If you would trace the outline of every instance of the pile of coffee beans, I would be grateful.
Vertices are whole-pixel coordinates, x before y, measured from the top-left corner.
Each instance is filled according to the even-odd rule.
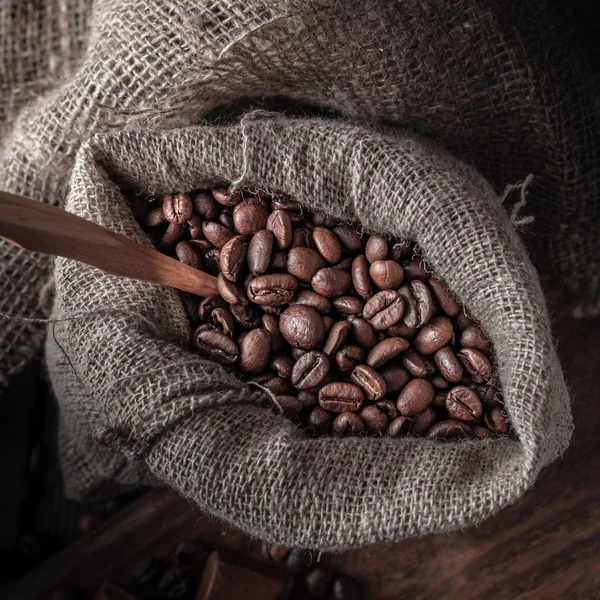
[[[194,327],[194,347],[203,355],[235,370],[241,377],[271,390],[280,409],[312,434],[341,436],[384,435],[392,437],[415,435],[438,439],[485,438],[510,432],[493,368],[492,348],[482,329],[473,321],[441,280],[436,279],[412,242],[361,233],[359,227],[309,209],[291,199],[249,189],[230,194],[225,188],[170,195],[149,200],[134,198],[132,210],[160,249],[188,265],[217,275],[219,295],[203,299],[184,294],[184,303]]]

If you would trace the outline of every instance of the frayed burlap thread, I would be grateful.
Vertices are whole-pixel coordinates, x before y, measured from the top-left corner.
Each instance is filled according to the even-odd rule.
[[[262,539],[291,546],[336,551],[371,543],[453,530],[479,522],[524,495],[542,469],[566,449],[572,430],[568,393],[555,352],[547,311],[536,271],[497,195],[479,174],[432,143],[410,132],[384,133],[333,120],[299,119],[257,114],[229,127],[200,126],[163,132],[124,132],[93,137],[80,148],[70,182],[67,209],[144,243],[150,243],[132,216],[120,188],[138,189],[151,195],[177,189],[196,189],[241,179],[240,184],[279,190],[308,205],[348,221],[359,221],[366,230],[416,240],[437,275],[443,278],[488,333],[494,345],[506,409],[517,437],[446,444],[422,438],[309,438],[288,419],[278,414],[265,391],[246,385],[222,367],[189,351],[191,330],[175,290],[109,276],[84,265],[57,258],[55,265],[56,294],[53,317],[90,310],[87,319],[60,320],[47,340],[48,369],[61,412],[62,464],[68,491],[79,498],[101,493],[104,485],[138,480],[167,484],[209,514]],[[110,313],[94,314],[94,309],[111,307]],[[110,477],[116,463],[119,477]]]

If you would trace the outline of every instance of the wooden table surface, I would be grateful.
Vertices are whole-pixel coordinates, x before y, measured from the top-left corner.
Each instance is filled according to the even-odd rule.
[[[366,598],[374,600],[442,599],[583,600],[600,598],[600,402],[598,390],[600,381],[600,318],[579,321],[564,315],[554,317],[561,359],[574,396],[575,433],[570,447],[563,458],[545,470],[532,490],[516,505],[505,509],[478,527],[455,533],[407,540],[396,544],[379,544],[337,555],[323,554],[322,563],[363,580]],[[60,581],[91,590],[107,579],[117,578],[139,559],[147,555],[167,556],[180,540],[196,536],[219,547],[255,552],[249,539],[239,532],[224,529],[218,522],[205,518],[187,502],[167,491],[157,490],[123,509],[97,529],[45,563],[25,579],[0,596],[0,600],[31,600]]]

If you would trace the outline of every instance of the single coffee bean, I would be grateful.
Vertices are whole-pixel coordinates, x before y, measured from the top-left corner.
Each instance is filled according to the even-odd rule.
[[[389,365],[386,365],[379,369],[378,371],[386,383],[386,393],[389,395],[395,395],[410,381],[411,377],[407,370],[400,365],[393,364]]]
[[[212,190],[212,194],[215,200],[220,204],[226,206],[233,206],[240,202],[242,198],[241,192],[237,191],[230,194],[228,190],[224,188],[216,188]]]
[[[279,328],[279,320],[276,316],[268,314],[264,314],[261,318],[263,328],[269,332],[271,336],[272,346],[274,352],[282,352],[284,349],[286,344]]]
[[[435,410],[432,406],[428,406],[424,411],[413,417],[413,430],[416,435],[426,435],[431,428],[437,421],[437,415]]]
[[[414,428],[414,424],[411,418],[403,416],[400,416],[391,421],[386,431],[386,435],[389,437],[396,438],[412,433]]]
[[[356,436],[364,433],[366,429],[365,424],[360,416],[353,412],[344,412],[337,415],[333,421],[332,430],[333,435],[342,437],[347,436]]]
[[[301,290],[296,296],[296,298],[289,304],[302,304],[313,308],[323,315],[325,315],[331,311],[331,303],[329,299],[311,290]]]
[[[400,416],[395,403],[391,400],[387,399],[383,399],[376,402],[375,404],[388,418],[390,422]]]
[[[217,328],[230,337],[233,338],[235,334],[235,321],[231,313],[227,309],[221,308],[215,308],[211,314],[211,320]]]
[[[445,284],[435,277],[430,277],[428,282],[443,312],[447,315],[451,317],[456,315],[460,309],[460,307]]]
[[[367,432],[373,434],[381,434],[385,432],[389,424],[389,420],[386,414],[375,404],[373,404],[362,408],[359,412],[359,416],[364,422]]]
[[[318,393],[307,390],[302,390],[297,392],[296,397],[303,405],[303,410],[311,410],[317,405],[318,401]]]
[[[324,338],[324,327],[322,319],[318,312],[312,308],[304,305],[292,305],[285,310],[281,315],[279,324],[281,333],[287,342],[293,347],[307,350],[311,350],[322,346]]]
[[[488,351],[490,348],[490,343],[481,329],[478,325],[470,325],[461,332],[459,342],[461,346],[476,349],[482,351]]]
[[[416,299],[408,285],[403,285],[397,291],[404,301],[404,309],[402,322],[408,327],[416,330],[419,323],[419,317],[417,303]]]
[[[371,264],[369,271],[371,279],[379,289],[386,290],[396,289],[401,286],[404,276],[404,272],[402,268],[397,262],[390,260],[380,260]]]
[[[285,249],[292,243],[293,227],[289,214],[283,210],[275,210],[269,215],[266,227],[273,232],[276,244],[279,249]]]
[[[430,276],[425,263],[421,258],[417,260],[412,260],[406,261],[403,265],[404,272],[407,279],[412,280],[428,280]]]
[[[415,327],[420,328],[427,324],[433,315],[434,309],[434,303],[430,292],[425,282],[418,280],[414,280],[409,283],[409,287],[415,300],[416,304],[417,322]]]
[[[481,402],[476,393],[467,387],[463,386],[456,386],[449,391],[446,397],[446,406],[449,416],[453,419],[457,419],[462,421],[471,422],[478,420],[483,411]]]
[[[209,242],[218,249],[220,249],[230,240],[234,237],[234,233],[229,229],[221,224],[213,221],[204,221],[202,224],[202,230],[204,235]]]
[[[382,290],[376,294],[366,302],[363,311],[363,318],[375,329],[379,331],[387,329],[401,320],[404,308],[404,302],[397,291],[393,290]]]
[[[369,265],[364,255],[358,255],[353,261],[351,270],[352,282],[356,292],[360,296],[365,299],[371,298],[373,292],[371,284],[371,279],[369,273]]]
[[[296,201],[292,200],[288,198],[282,198],[278,199],[273,199],[272,204],[272,209],[278,209],[285,210],[289,212],[293,212],[300,213],[303,211],[303,207]]]
[[[147,214],[145,220],[145,225],[150,228],[159,227],[157,226],[161,225],[166,222],[163,211],[162,207],[156,207],[150,210]]]
[[[264,329],[257,328],[250,330],[240,345],[239,362],[239,367],[242,372],[249,374],[256,374],[262,371],[268,365],[271,354],[271,335]]]
[[[332,412],[340,413],[348,411],[352,412],[357,411],[361,408],[364,400],[364,394],[362,389],[357,385],[351,383],[341,382],[334,382],[326,385],[321,388],[318,395],[319,404],[325,410]]]
[[[207,247],[203,250],[209,250],[212,246],[207,240],[204,240],[202,230],[202,225],[203,219],[199,216],[193,213],[188,221],[187,226],[189,230],[189,234],[191,239],[203,239]],[[199,250],[201,249],[197,248]]]
[[[460,363],[451,347],[447,346],[435,352],[434,359],[436,364],[440,372],[444,379],[450,382],[456,383],[460,382],[463,376],[463,370]]]
[[[478,426],[473,426],[472,429],[473,437],[478,439],[489,438],[493,438],[494,436],[493,432],[488,429],[489,428]]]
[[[386,386],[384,378],[372,368],[364,364],[360,364],[354,368],[350,376],[351,381],[362,389],[367,400],[373,402],[381,399],[386,393]]]
[[[461,332],[468,327],[474,324],[474,322],[464,311],[462,308],[454,317],[454,321],[457,328]]]
[[[316,600],[320,600],[326,597],[329,592],[331,591],[334,579],[334,574],[330,571],[322,567],[318,566],[305,576],[305,585],[310,597]],[[335,420],[334,422],[334,436],[335,434]]]
[[[413,350],[407,350],[402,356],[402,364],[413,376],[422,378],[432,376],[436,370],[436,366],[419,353]]]
[[[337,225],[337,221],[335,218],[318,211],[314,211],[311,215],[311,222],[315,227],[319,226],[324,227],[333,227]]]
[[[298,286],[297,280],[292,276],[288,274],[267,274],[259,276],[252,280],[247,291],[249,299],[255,304],[271,306],[278,306],[289,303],[293,298]]]
[[[209,241],[202,237],[197,239],[190,239],[189,244],[202,255],[204,254],[213,248],[212,244]]]
[[[185,236],[187,231],[185,226],[175,223],[170,223],[164,233],[159,243],[158,247],[161,251],[166,252],[171,251]]]
[[[278,376],[274,376],[261,383],[260,381],[256,381],[259,383],[270,391],[276,396],[290,396],[294,394],[294,390],[289,380]],[[296,404],[292,403],[292,408]]]
[[[221,272],[226,279],[233,282],[239,281],[242,275],[245,264],[248,246],[247,240],[245,236],[240,235],[231,239],[221,248],[220,261],[219,263]]]
[[[323,352],[312,350],[305,354],[294,364],[290,380],[296,389],[303,390],[313,388],[321,383],[329,371],[330,364],[328,358]]]
[[[211,249],[204,256],[205,270],[209,273],[217,276],[220,272],[219,261],[220,263],[220,250],[215,248]]]
[[[272,252],[271,256],[271,260],[269,264],[269,270],[282,271],[286,271],[287,261],[287,251],[283,250],[277,250]]]
[[[285,415],[296,415],[300,413],[303,409],[303,405],[295,396],[291,395],[276,395],[276,399],[277,403]]]
[[[213,197],[203,192],[196,193],[193,198],[193,203],[194,211],[204,220],[212,221],[218,217],[219,211],[219,207]]]
[[[415,346],[419,352],[426,355],[434,353],[448,344],[451,340],[454,333],[454,329],[451,320],[447,317],[433,317],[420,331],[415,340]]]
[[[297,247],[304,247],[309,248],[316,249],[316,245],[314,241],[312,230],[306,226],[302,226],[293,231],[292,245],[291,243],[292,248]]]
[[[295,361],[299,360],[302,356],[308,352],[308,350],[297,348],[292,347],[290,350],[290,354]]]
[[[500,406],[494,406],[485,414],[484,419],[485,424],[494,434],[504,434],[508,433],[508,427],[506,417],[504,412]]]
[[[287,259],[287,271],[301,281],[309,283],[319,270],[325,268],[326,262],[322,256],[314,249],[303,247],[290,248]]]
[[[351,329],[351,324],[347,321],[338,321],[337,323],[333,324],[323,347],[323,351],[326,356],[330,358],[335,355],[346,339]]]
[[[258,276],[264,274],[268,269],[271,258],[274,239],[272,231],[266,229],[262,229],[254,234],[250,241],[247,252],[247,261],[250,272],[253,276]]]
[[[256,204],[248,202],[248,199],[244,199],[236,205],[233,211],[233,225],[236,232],[241,235],[251,236],[266,228],[266,222],[269,214],[267,209],[264,204]]]
[[[367,261],[372,264],[377,261],[382,261],[387,258],[388,250],[388,245],[386,240],[384,237],[376,235],[371,235],[366,243],[365,254]]]
[[[359,315],[362,313],[364,305],[358,298],[351,296],[342,296],[335,299],[333,303],[334,307],[343,315]]]
[[[390,337],[400,337],[404,338],[408,340],[412,340],[417,335],[419,330],[413,327],[409,327],[402,322],[400,322],[392,326],[385,330],[386,334]],[[406,313],[406,308],[407,306],[405,301],[405,311],[404,316]]]
[[[376,346],[371,349],[367,359],[367,364],[371,367],[376,369],[397,356],[409,348],[409,341],[399,337],[392,337],[379,342]]]
[[[276,562],[280,562],[286,559],[290,551],[287,547],[280,545],[275,544],[271,545],[263,541],[262,546],[262,553],[265,559]]]
[[[348,376],[352,372],[356,365],[364,362],[365,356],[365,352],[361,347],[353,345],[348,345],[341,348],[336,354],[336,364],[341,375],[344,376]]]
[[[313,239],[317,249],[326,261],[332,264],[338,263],[341,259],[342,255],[342,248],[339,240],[335,234],[331,230],[324,227],[317,226],[313,231]]]
[[[193,245],[186,241],[179,242],[175,248],[175,253],[178,260],[183,263],[196,269],[201,269],[203,265],[200,253],[195,249]]]
[[[432,384],[436,389],[441,390],[446,390],[451,386],[450,382],[445,379],[441,374],[439,374],[434,376],[431,380]]]
[[[358,252],[363,248],[365,241],[362,234],[356,230],[355,226],[346,224],[335,226],[333,229],[343,248],[351,252]]]
[[[239,326],[243,329],[248,330],[256,328],[260,326],[260,319],[253,307],[250,303],[241,303],[236,305],[230,305],[230,311]]]
[[[458,352],[457,356],[466,374],[476,383],[485,383],[491,379],[493,374],[491,364],[487,357],[478,350],[471,348],[463,348]]]
[[[326,340],[332,328],[334,323],[332,318],[328,316],[323,316],[324,335],[324,336]]]
[[[235,284],[224,277],[221,272],[217,277],[217,288],[222,298],[229,304],[240,304],[247,301],[242,292]]]
[[[224,207],[220,210],[218,218],[218,222],[229,230],[234,231],[233,210],[228,207]]]
[[[414,416],[424,411],[432,402],[434,394],[434,389],[430,382],[421,378],[416,378],[411,381],[403,388],[398,397],[397,402],[397,408],[403,416]]]
[[[476,393],[482,402],[486,407],[491,407],[495,406],[499,404],[501,400],[501,395],[496,387],[492,385],[480,384],[471,384],[469,387]]]
[[[332,600],[360,600],[361,595],[357,585],[353,580],[343,575],[339,575],[334,582],[332,590]]]
[[[294,361],[290,356],[282,354],[274,354],[271,358],[269,363],[279,377],[290,379],[294,365]]]
[[[462,422],[454,420],[445,420],[437,423],[430,428],[426,436],[433,439],[443,440],[460,439],[466,439],[472,437],[472,430],[470,426]]]
[[[401,241],[393,243],[389,251],[389,258],[398,262],[401,263],[408,260],[413,256],[414,252],[414,248],[412,243],[407,241]]]
[[[311,281],[311,285],[314,291],[328,298],[333,298],[344,295],[349,289],[351,285],[351,278],[348,272],[331,268],[322,268],[313,277]]]
[[[164,196],[162,206],[164,218],[171,223],[174,223],[182,225],[188,221],[191,218],[193,210],[193,205],[190,196],[186,193],[180,193],[173,195],[168,195]]]
[[[350,256],[343,259],[339,262],[333,265],[333,268],[346,271],[351,272],[352,265],[354,260],[352,256]]]
[[[239,349],[235,342],[225,334],[215,330],[202,330],[199,328],[195,334],[195,345],[198,350],[215,361],[224,364],[234,364],[238,359],[239,353]]]
[[[333,418],[334,417],[320,406],[316,406],[309,415],[307,422],[308,427],[311,432],[316,435],[327,435],[331,429]]]
[[[445,409],[446,405],[446,401],[447,393],[446,391],[436,391],[436,392],[432,401],[432,406],[438,409]]]
[[[378,340],[372,327],[366,320],[351,315],[348,320],[352,327],[351,334],[356,343],[364,348],[369,349],[373,348],[378,342]]]

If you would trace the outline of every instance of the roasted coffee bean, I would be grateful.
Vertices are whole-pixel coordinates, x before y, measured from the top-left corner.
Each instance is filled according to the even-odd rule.
[[[323,380],[329,371],[330,364],[328,358],[323,352],[312,350],[303,355],[294,365],[290,379],[293,386],[300,390],[304,390],[312,388],[320,384]]]
[[[314,291],[328,298],[333,298],[344,295],[349,289],[351,285],[351,277],[348,272],[331,268],[322,268],[313,277],[311,281],[311,285]]]
[[[327,298],[310,290],[301,290],[296,296],[296,298],[290,304],[302,304],[313,308],[323,315],[325,315],[331,311],[331,301]]]
[[[214,295],[203,299],[200,303],[198,307],[198,314],[199,318],[203,323],[209,320],[214,309],[217,308],[227,308],[227,303],[218,295]]]
[[[451,386],[450,382],[445,379],[441,374],[439,374],[434,376],[431,380],[432,383],[435,388],[439,390],[446,390]]]
[[[272,209],[279,209],[294,212],[301,213],[303,210],[302,206],[297,202],[288,198],[281,198],[279,199],[273,199],[272,204]]]
[[[326,597],[329,592],[331,591],[334,579],[334,574],[330,571],[322,567],[318,566],[305,576],[305,585],[310,597],[316,600],[320,600]],[[334,433],[335,431],[335,420],[334,422]]]
[[[235,234],[231,230],[219,223],[212,221],[204,221],[202,224],[202,230],[204,235],[209,242],[218,249],[221,249],[227,242],[233,238]]]
[[[412,257],[414,250],[413,246],[410,242],[406,241],[400,241],[392,244],[389,253],[389,258],[396,261],[400,263],[408,260]]]
[[[333,227],[337,225],[337,221],[335,218],[318,211],[314,211],[311,215],[311,222],[315,227],[319,226],[324,227]]]
[[[352,283],[358,295],[365,299],[367,299],[371,297],[373,293],[369,271],[369,265],[364,255],[358,255],[353,261],[351,271]]]
[[[273,315],[266,314],[261,317],[263,328],[268,331],[271,335],[272,347],[275,352],[282,352],[285,347],[285,341],[279,329],[279,318]]]
[[[295,396],[291,395],[276,395],[276,399],[277,403],[283,412],[287,415],[296,415],[300,413],[303,409],[303,405]]]
[[[233,209],[227,207],[223,207],[220,211],[218,218],[218,222],[229,230],[234,231]]]
[[[406,339],[411,340],[417,335],[419,330],[413,327],[409,327],[402,322],[400,322],[392,326],[385,330],[386,334],[391,337],[401,337]],[[407,306],[405,301],[405,310],[404,317],[405,315]]]
[[[342,224],[333,228],[333,230],[340,242],[342,247],[343,248],[351,252],[358,252],[364,247],[365,239],[361,233],[352,225]]]
[[[295,229],[293,233],[292,244],[291,243],[292,248],[299,247],[304,247],[314,249],[316,249],[316,245],[314,241],[313,236],[312,230],[305,226]]]
[[[501,397],[496,387],[492,385],[480,384],[471,384],[469,387],[476,393],[486,407],[492,407],[497,405],[500,403]]]
[[[376,369],[397,356],[409,348],[409,341],[399,337],[392,337],[379,342],[376,346],[371,349],[367,359],[367,364],[371,367]]]
[[[348,345],[341,348],[336,354],[336,364],[339,371],[342,376],[348,376],[352,372],[356,365],[365,361],[365,352],[361,347],[353,345]]]
[[[150,228],[158,227],[167,221],[164,216],[163,210],[161,205],[161,207],[156,207],[150,210],[147,214],[145,218],[145,225]]]
[[[287,259],[287,271],[301,281],[309,283],[320,269],[325,268],[326,262],[322,256],[314,249],[303,247],[290,248]]]
[[[432,401],[432,406],[439,409],[444,408],[445,410],[446,405],[446,401],[447,393],[446,391],[436,391],[436,392]]]
[[[281,545],[273,544],[273,545],[263,542],[262,545],[262,553],[265,559],[276,562],[280,562],[286,559],[290,551],[287,547]]]
[[[261,384],[261,385],[269,390],[276,396],[282,396],[291,395],[294,393],[294,389],[288,379],[282,377],[276,376],[268,379],[262,382],[256,382]]]
[[[474,322],[464,311],[462,308],[454,317],[454,321],[457,328],[461,332],[468,327],[474,324]]]
[[[318,393],[307,390],[302,390],[297,392],[296,396],[303,406],[303,410],[311,410],[317,405],[318,401]]]
[[[487,357],[477,350],[472,348],[463,348],[456,354],[466,374],[476,383],[480,384],[489,381],[492,377],[492,367],[490,362]]]
[[[278,376],[283,378],[290,379],[294,365],[294,360],[290,356],[283,354],[276,354],[271,357],[269,365],[276,371]]]
[[[175,223],[170,223],[161,238],[158,246],[161,251],[166,252],[171,251],[185,236],[187,231],[186,226]]]
[[[254,308],[250,303],[243,303],[235,305],[230,305],[230,311],[239,326],[243,329],[250,330],[259,327],[261,321]]]
[[[472,437],[472,430],[470,426],[462,422],[454,420],[445,420],[437,423],[430,428],[427,434],[427,437],[440,440],[465,439]]]
[[[344,343],[351,329],[351,324],[347,321],[338,321],[337,323],[333,324],[328,334],[322,350],[326,356],[330,358],[336,354],[339,349]]]
[[[209,273],[216,275],[220,274],[220,269],[219,265],[220,261],[220,250],[215,248],[205,253],[204,257],[205,270]]]
[[[188,243],[196,250],[202,255],[204,254],[213,248],[212,244],[204,238],[200,238],[198,239],[190,239]]]
[[[365,424],[360,416],[353,412],[344,412],[337,415],[333,421],[332,430],[333,435],[342,437],[347,436],[355,436],[363,434],[366,429]]]
[[[447,346],[437,351],[434,356],[435,363],[444,379],[450,382],[457,383],[461,381],[463,376],[463,370],[459,361],[451,347]]]
[[[508,427],[506,417],[503,410],[500,406],[493,407],[485,414],[484,419],[485,424],[494,434],[504,434],[508,433]]]
[[[446,407],[451,418],[469,422],[477,421],[482,414],[482,404],[477,394],[466,386],[456,386],[449,391],[446,397]]]
[[[339,575],[334,582],[332,590],[332,600],[360,600],[360,593],[357,585],[353,580],[343,575]]]
[[[351,272],[352,265],[353,261],[354,260],[352,256],[350,256],[343,259],[339,262],[333,265],[333,268],[346,271]]]
[[[402,354],[402,365],[415,377],[422,377],[420,378],[431,376],[435,373],[436,369],[435,365],[433,364],[426,358],[419,353],[413,350],[408,350]]]
[[[375,404],[388,418],[390,422],[400,416],[395,403],[391,400],[387,399],[383,399],[376,402]]]
[[[482,351],[489,351],[490,343],[481,329],[478,325],[470,325],[461,332],[459,342],[461,346],[476,349]]]
[[[417,306],[417,302],[409,286],[407,285],[403,285],[397,291],[404,301],[404,309],[402,322],[406,326],[416,330],[419,323],[419,316]]]
[[[222,298],[229,304],[240,304],[247,301],[243,293],[235,284],[224,277],[221,272],[217,277],[217,288]]]
[[[369,366],[361,363],[354,368],[350,376],[351,381],[362,389],[367,400],[373,402],[381,399],[386,393],[386,386],[385,381],[379,373]]]
[[[376,336],[374,331],[370,324],[364,319],[354,316],[349,316],[348,321],[352,327],[351,333],[352,337],[357,344],[367,349],[373,348],[379,341]]]
[[[433,317],[420,331],[415,340],[415,346],[419,352],[426,355],[434,353],[445,346],[451,341],[454,334],[454,329],[452,323],[448,317]]]
[[[195,214],[193,214],[187,222],[187,226],[189,230],[189,234],[191,239],[203,239],[202,224],[203,221],[201,217]],[[206,245],[205,250],[211,249],[212,245],[206,240],[204,240]],[[201,250],[201,247],[196,249]]]
[[[199,351],[217,362],[224,364],[234,364],[238,359],[240,350],[237,345],[233,340],[223,333],[215,330],[202,330],[200,327],[195,334],[195,346]]]
[[[274,239],[271,230],[263,229],[254,234],[249,243],[247,254],[247,261],[250,272],[253,276],[258,276],[264,274],[268,269],[271,258]]]
[[[394,438],[401,437],[408,434],[412,433],[414,428],[414,424],[411,418],[403,416],[400,416],[391,421],[386,431],[386,436]]]
[[[178,194],[164,196],[162,206],[164,217],[167,221],[181,225],[185,223],[191,218],[193,210],[193,205],[190,196],[186,193],[176,193]]]
[[[211,221],[217,219],[219,212],[219,207],[212,196],[200,191],[199,193],[195,194],[193,198],[193,204],[194,210],[202,219]]]
[[[371,279],[380,290],[390,290],[398,288],[402,284],[404,277],[404,272],[402,268],[397,262],[390,260],[380,260],[371,264],[369,271]]]
[[[288,213],[283,210],[275,210],[269,215],[266,227],[273,232],[276,244],[279,249],[285,249],[291,244],[293,232],[291,219]]]
[[[287,251],[283,250],[277,250],[272,251],[271,260],[269,264],[269,270],[281,271],[285,271],[287,264]]]
[[[413,259],[403,263],[403,267],[406,278],[410,280],[428,280],[431,274],[427,271],[426,266],[424,261],[420,259],[417,260]]]
[[[342,255],[342,248],[339,240],[335,234],[329,229],[317,226],[313,231],[313,239],[317,249],[326,261],[332,264],[338,263],[341,259]]]
[[[359,315],[362,313],[364,305],[358,298],[351,296],[342,296],[335,299],[333,303],[334,307],[342,314],[347,315]]]
[[[318,312],[312,308],[304,305],[292,305],[285,310],[281,315],[279,324],[281,333],[287,342],[293,347],[307,350],[311,350],[322,346],[324,338],[324,328],[322,319]]]
[[[329,433],[331,429],[333,418],[331,414],[319,406],[315,406],[309,415],[307,422],[308,427],[311,432],[316,435],[325,435]]]
[[[427,324],[433,315],[434,309],[434,305],[432,297],[428,287],[423,281],[417,280],[409,282],[409,287],[415,300],[416,304],[417,322],[415,327],[419,328]]]
[[[472,433],[474,438],[482,439],[485,438],[493,438],[494,436],[493,432],[488,429],[489,428],[478,426],[472,426]]]
[[[219,329],[228,336],[233,338],[235,334],[235,321],[231,313],[227,309],[221,308],[215,308],[211,314],[211,320],[217,327]]]
[[[297,280],[292,276],[288,274],[267,274],[259,276],[252,280],[247,291],[249,299],[256,304],[271,306],[278,306],[289,303],[293,298],[298,286]]]
[[[323,316],[322,321],[323,319],[324,332],[325,336],[324,334],[325,339],[326,339],[330,332],[332,328],[334,323],[332,318],[328,316]]]
[[[389,424],[389,420],[386,414],[382,411],[380,407],[374,404],[362,408],[359,412],[359,414],[365,425],[367,432],[371,434],[381,434],[385,432]]]
[[[386,240],[383,236],[371,235],[366,243],[365,254],[367,261],[372,264],[377,261],[382,261],[387,258],[388,250],[388,245]]]
[[[292,347],[290,350],[291,355],[294,360],[298,360],[308,352],[308,350],[297,348]]]
[[[434,394],[434,389],[430,382],[421,378],[417,378],[412,380],[403,388],[398,397],[397,402],[397,408],[403,416],[414,416],[424,411],[432,402]]]
[[[390,365],[386,365],[377,370],[386,383],[386,393],[389,395],[394,396],[407,384],[411,377],[407,370],[399,365],[394,364]]]
[[[240,202],[242,198],[241,192],[237,191],[231,194],[230,194],[228,190],[224,188],[216,188],[212,190],[212,194],[215,200],[220,204],[226,206],[233,206]]]
[[[251,236],[266,228],[266,222],[269,214],[265,205],[248,202],[248,199],[244,199],[236,205],[233,211],[233,225],[234,229],[238,234],[242,235]]]
[[[430,277],[428,282],[443,312],[447,315],[451,317],[456,315],[460,308],[459,304],[456,301],[449,290],[443,282],[434,277]]]
[[[271,335],[264,329],[259,328],[250,330],[240,345],[239,352],[239,367],[244,373],[251,374],[256,374],[262,371],[268,365],[271,354]]]
[[[235,282],[239,281],[242,275],[245,265],[248,246],[247,240],[245,236],[239,235],[228,241],[221,249],[220,260],[219,264],[222,275],[230,281]]]
[[[416,435],[425,435],[437,421],[437,415],[435,410],[432,406],[428,406],[424,411],[413,417],[413,430]]]
[[[379,331],[387,329],[401,320],[404,308],[404,302],[397,291],[388,289],[381,291],[376,294],[366,302],[363,311],[363,317],[373,328]]]
[[[362,406],[364,399],[364,393],[361,387],[352,383],[340,382],[336,382],[325,385],[321,388],[318,395],[319,404],[325,410],[337,413],[358,411]]]

